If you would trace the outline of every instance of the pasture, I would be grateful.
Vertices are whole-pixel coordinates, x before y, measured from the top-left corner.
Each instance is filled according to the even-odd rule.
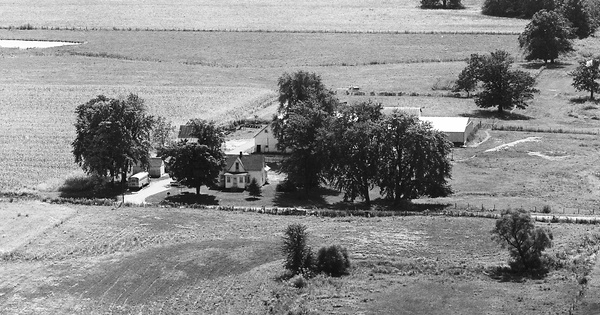
[[[115,211],[108,207],[66,207],[46,204],[42,211],[37,204],[3,202],[0,217],[18,227],[24,227],[40,216],[58,216],[61,220],[51,220],[37,233],[20,236],[23,245],[2,256],[0,263],[0,308],[10,314],[83,314],[125,313],[284,314],[289,310],[304,308],[330,314],[356,313],[369,314],[421,314],[444,313],[479,314],[484,308],[488,314],[530,314],[561,313],[568,311],[582,287],[578,282],[592,262],[593,243],[584,243],[597,228],[570,224],[546,224],[554,233],[554,245],[549,254],[564,259],[566,267],[551,272],[543,279],[507,279],[493,270],[505,264],[507,253],[491,240],[490,233],[494,221],[489,219],[428,217],[362,218],[330,218],[278,216],[236,212],[166,208],[122,208]],[[284,228],[290,223],[301,223],[308,227],[311,246],[316,249],[324,245],[339,244],[347,248],[353,265],[351,275],[340,278],[316,277],[305,289],[297,289],[283,279],[283,258],[278,249]],[[3,236],[9,238],[18,236],[9,232]]]

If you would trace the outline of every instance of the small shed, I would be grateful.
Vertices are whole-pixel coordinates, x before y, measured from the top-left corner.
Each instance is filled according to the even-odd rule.
[[[420,117],[420,121],[429,122],[433,128],[445,134],[450,141],[457,145],[463,145],[467,142],[469,137],[473,131],[474,126],[473,121],[466,117]]]
[[[165,173],[165,164],[163,160],[159,157],[151,157],[149,163],[149,173],[150,177],[157,178],[158,178],[162,177]]]

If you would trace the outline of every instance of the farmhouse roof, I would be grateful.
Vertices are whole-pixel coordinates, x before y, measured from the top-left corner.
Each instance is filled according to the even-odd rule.
[[[465,132],[466,128],[469,123],[469,117],[420,117],[419,119],[430,123],[434,129],[444,132]]]
[[[395,111],[397,111],[401,112],[419,117],[421,116],[422,110],[420,107],[383,107],[382,112],[384,115],[388,115]]]
[[[194,138],[193,134],[192,136],[193,131],[193,127],[189,125],[180,125],[178,136],[178,138]]]
[[[246,171],[259,171],[263,170],[265,164],[264,163],[265,160],[263,155],[240,155],[226,155],[226,169],[230,169],[237,159],[239,158],[243,166]]]

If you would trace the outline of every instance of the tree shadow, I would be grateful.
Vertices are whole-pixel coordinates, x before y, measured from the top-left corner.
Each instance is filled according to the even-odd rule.
[[[523,68],[532,70],[536,70],[540,69],[544,67],[549,70],[558,69],[562,69],[568,66],[572,65],[572,63],[565,62],[545,63],[542,61],[537,61],[533,62],[529,62],[525,64],[522,65]]]
[[[526,280],[540,280],[545,278],[549,271],[543,268],[534,270],[516,271],[509,267],[505,266],[497,266],[495,267],[491,267],[487,269],[487,273],[489,276],[491,278],[501,282],[513,282],[518,283],[522,282]]]
[[[450,204],[424,203],[414,203],[410,200],[406,200],[396,203],[391,200],[381,198],[377,198],[372,200],[370,205],[367,205],[364,201],[358,202],[347,202],[341,201],[330,205],[328,209],[337,210],[366,210],[379,211],[402,212],[408,211],[411,212],[438,212],[450,206]]]
[[[250,202],[252,201],[256,201],[260,199],[259,197],[249,197],[245,198],[245,200]]]
[[[530,120],[534,118],[526,115],[516,113],[506,112],[499,112],[496,110],[485,110],[479,109],[481,110],[475,110],[470,113],[465,113],[459,114],[459,116],[472,118],[489,119],[512,120]]]
[[[320,187],[307,192],[302,189],[291,192],[276,192],[273,200],[273,204],[278,207],[310,207],[327,208],[330,206],[325,199],[326,196],[338,196],[341,192],[330,188],[324,187]]]
[[[568,100],[572,103],[579,104],[583,104],[587,102],[589,102],[597,105],[600,103],[600,99],[595,99],[597,98],[592,99],[588,96],[576,96]]]
[[[191,193],[187,193],[183,192],[185,193],[169,196],[165,198],[166,203],[167,202],[190,205],[192,204],[213,205],[218,205],[219,203],[215,195],[202,194],[198,195]]]

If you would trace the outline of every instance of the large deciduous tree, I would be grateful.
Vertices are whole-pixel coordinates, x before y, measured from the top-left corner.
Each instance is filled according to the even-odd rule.
[[[482,6],[482,13],[485,15],[511,17],[531,18],[536,13],[541,10],[552,10],[556,9],[557,1],[553,0],[485,0]]]
[[[154,118],[147,114],[143,100],[134,94],[130,94],[125,98],[116,99],[100,95],[84,104],[79,105],[76,109],[77,119],[75,124],[76,132],[76,137],[72,144],[75,160],[87,173],[102,176],[111,176],[113,183],[116,175],[121,175],[121,180],[124,184],[127,179],[127,173],[132,165],[138,163],[142,165],[149,165],[149,151],[151,147],[151,132],[154,122]]]
[[[503,213],[501,217],[496,222],[495,229],[491,232],[494,234],[493,239],[497,241],[502,246],[508,249],[512,260],[510,264],[513,269],[517,271],[524,270],[530,270],[542,267],[541,256],[543,251],[547,248],[552,246],[552,233],[548,230],[534,226],[534,222],[530,215],[524,210],[510,210]]]
[[[164,159],[169,161],[170,175],[176,180],[186,186],[196,188],[196,194],[200,194],[200,189],[202,185],[210,186],[215,184],[219,173],[225,165],[225,158],[221,146],[224,141],[222,131],[214,122],[197,119],[192,119],[186,124],[192,127],[192,136],[198,138],[198,142],[189,142],[185,141],[173,144],[159,151],[159,155]]]
[[[569,21],[573,29],[574,34],[580,39],[586,38],[591,35],[596,31],[597,26],[597,22],[593,21],[593,19],[584,0],[566,0],[562,5],[559,12]]]
[[[475,102],[479,107],[484,108],[497,107],[499,112],[512,109],[515,107],[523,109],[527,107],[527,101],[533,98],[533,94],[538,91],[534,88],[535,82],[535,78],[526,72],[519,70],[511,70],[512,59],[508,53],[501,50],[499,50],[488,55],[472,55],[466,67],[459,76],[459,82],[463,81],[467,82],[460,85],[463,89],[476,87],[479,81],[483,90],[476,95]]]
[[[464,68],[459,75],[454,87],[454,92],[463,91],[467,92],[467,97],[470,97],[470,92],[475,90],[480,79],[481,69],[484,61],[484,57],[477,54],[472,54],[469,59],[467,67]]]
[[[167,119],[161,116],[157,116],[154,122],[152,133],[152,144],[155,149],[159,149],[168,145],[173,141],[173,137],[175,129],[171,122],[166,120]]]
[[[464,7],[462,4],[461,0],[421,0],[421,8],[426,9],[463,9]]]
[[[438,197],[448,195],[451,191],[447,181],[451,176],[451,167],[449,156],[452,144],[442,133],[433,129],[429,124],[420,122],[416,116],[395,112],[381,120],[379,140],[378,185],[382,193],[387,199],[392,199],[397,203],[404,199],[411,199],[423,196]]]
[[[273,130],[278,141],[277,145],[279,150],[291,153],[282,160],[281,171],[287,174],[289,180],[298,186],[303,186],[306,192],[316,187],[323,182],[323,160],[320,155],[319,143],[317,139],[318,130],[327,124],[339,101],[334,97],[333,92],[325,88],[319,76],[313,73],[299,71],[291,75],[286,73],[278,79],[279,91],[279,105],[277,114],[273,121]]]
[[[561,55],[573,51],[572,36],[572,30],[569,23],[561,14],[554,11],[541,10],[534,15],[531,21],[526,27],[524,31],[519,37],[519,45],[525,52],[525,58],[529,61],[538,59],[543,60],[546,64],[549,60],[552,64]]]
[[[225,165],[225,161],[224,156],[221,151],[212,150],[209,146],[193,142],[182,141],[171,145],[161,150],[159,154],[164,159],[168,160],[170,176],[184,185],[196,189],[196,194],[200,194],[200,188],[204,185],[210,186],[215,184],[219,173]]]
[[[325,172],[327,180],[334,187],[344,192],[344,199],[354,201],[356,197],[361,197],[368,206],[370,202],[369,191],[374,188],[377,182],[379,160],[379,144],[377,128],[382,117],[382,105],[370,102],[363,102],[352,105],[341,107],[330,124],[321,131],[321,142],[323,146],[327,163]]]
[[[580,61],[579,66],[573,71],[569,74],[573,77],[573,81],[572,85],[579,91],[586,91],[590,92],[590,99],[594,101],[594,93],[600,92],[600,85],[597,81],[600,77],[600,59],[592,59],[585,61]]]

